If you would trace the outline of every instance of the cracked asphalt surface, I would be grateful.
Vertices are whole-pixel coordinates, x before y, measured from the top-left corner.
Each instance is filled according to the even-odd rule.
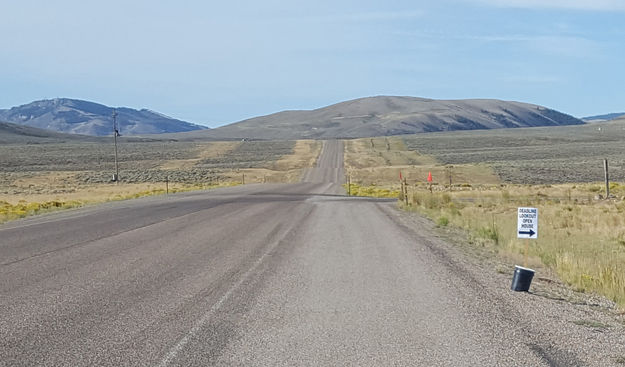
[[[539,366],[582,365],[574,353],[559,350],[557,345],[543,342],[519,322],[517,311],[461,269],[418,230],[400,221],[391,201],[344,197],[342,147],[340,141],[327,141],[315,168],[307,170],[299,184],[255,185],[126,201],[27,219],[0,226],[0,365],[7,366],[195,366],[218,365],[251,366],[308,366],[331,365],[376,366]]]

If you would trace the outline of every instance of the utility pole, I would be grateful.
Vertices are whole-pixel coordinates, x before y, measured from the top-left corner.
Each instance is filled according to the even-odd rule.
[[[117,137],[120,136],[119,131],[117,124],[117,117],[118,115],[115,109],[114,109],[112,114],[113,120],[114,140],[115,156],[115,173],[113,179],[114,182],[118,183],[119,181],[118,155],[117,142]]]

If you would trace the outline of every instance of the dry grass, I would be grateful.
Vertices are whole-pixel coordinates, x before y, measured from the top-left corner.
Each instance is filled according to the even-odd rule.
[[[372,186],[361,186],[357,184],[345,184],[344,187],[347,193],[352,196],[376,197],[377,198],[400,198],[400,190],[396,190],[387,188]]]
[[[595,152],[604,153],[601,149],[579,151],[574,148],[585,147],[585,141],[599,144],[597,132],[587,127],[556,130],[553,136],[548,135],[549,130],[457,133],[449,134],[425,134],[421,136],[397,138],[359,139],[345,142],[345,167],[351,176],[356,195],[385,196],[385,192],[399,192],[399,171],[408,183],[411,208],[429,216],[438,226],[453,226],[467,230],[472,245],[488,247],[506,261],[521,264],[525,262],[525,243],[517,238],[517,207],[532,206],[539,208],[539,238],[530,242],[528,264],[543,273],[555,274],[578,291],[599,293],[625,308],[625,185],[616,183],[611,184],[612,200],[598,200],[598,194],[604,194],[604,185],[597,183],[582,183],[527,185],[502,184],[493,167],[505,180],[526,175],[556,182],[599,176],[584,166],[585,173],[564,172],[561,163],[568,154],[570,165],[577,164],[575,157],[583,155],[584,162],[602,162]],[[533,156],[536,145],[546,152],[562,149],[556,160]],[[519,155],[521,166],[510,160],[508,149],[511,145],[516,148],[513,153]],[[433,176],[432,193],[426,180],[429,171]],[[614,139],[604,144],[615,147],[617,143]],[[614,159],[613,169],[618,169],[619,160]],[[451,172],[453,186],[450,192],[449,179]],[[617,141],[622,131],[614,131]],[[438,163],[436,159],[442,159],[448,165]]]
[[[344,158],[346,171],[352,177],[352,182],[365,186],[375,186],[399,189],[399,173],[411,183],[422,182],[427,182],[428,173],[432,173],[434,183],[442,185],[449,184],[449,177],[451,173],[452,184],[496,184],[500,181],[491,168],[483,165],[470,164],[449,166],[437,163],[435,158],[406,148],[403,139],[398,137],[390,137],[388,138],[359,139],[346,141]]]
[[[311,140],[298,140],[295,144],[292,154],[283,157],[272,165],[272,169],[279,171],[285,171],[308,168],[309,167],[313,167],[319,155],[322,145],[321,141]]]
[[[290,183],[299,182],[305,168],[313,167],[320,152],[322,145],[321,141],[309,140],[298,140],[293,147],[292,154],[285,155],[273,162],[267,162],[266,167],[260,168],[244,168],[222,171],[221,175],[225,181],[243,183]]]
[[[142,196],[164,194],[168,179],[170,192],[205,189],[242,183],[245,175],[245,183],[263,183],[294,182],[298,181],[304,168],[313,166],[322,144],[316,141],[299,141],[295,142],[212,142],[208,143],[148,142],[136,142],[120,147],[120,174],[122,181],[118,184],[110,182],[113,170],[110,146],[97,143],[79,143],[0,146],[1,159],[0,172],[0,222],[46,211]]]
[[[419,154],[418,152],[407,150],[402,139],[394,137],[388,138],[372,138],[349,140],[345,142],[345,165],[347,169],[352,170],[375,167],[401,166],[410,165],[432,165],[437,162],[431,157]]]
[[[203,159],[207,159],[222,156],[228,155],[228,153],[236,149],[241,143],[239,142],[213,142],[200,144],[194,149],[194,154],[197,158],[187,159],[168,160],[162,163],[160,168],[164,170],[184,169],[190,169]]]
[[[163,183],[130,183],[108,184],[76,185],[71,192],[57,193],[31,193],[25,192],[17,194],[8,195],[4,194],[0,195],[0,202],[5,202],[16,206],[19,202],[35,203],[42,203],[51,201],[66,202],[71,202],[75,201],[79,202],[90,203],[104,202],[133,196],[139,193],[146,192],[161,191],[165,193],[167,184]],[[170,192],[186,191],[191,188],[213,187],[218,185],[205,185],[177,183],[172,182],[168,184]],[[228,184],[223,182],[221,185]]]
[[[125,200],[148,196],[190,191],[197,190],[203,190],[235,185],[232,183],[224,183],[213,185],[203,185],[171,184],[167,189],[166,185],[138,184],[98,185],[65,195],[49,196],[44,195],[11,197],[13,203],[0,199],[0,223],[42,213],[56,210],[80,207],[85,205],[101,203],[111,201]]]
[[[496,186],[479,190],[471,189],[450,192],[436,191],[431,193],[423,187],[416,187],[414,194],[410,196],[412,207],[441,224],[462,228],[470,232],[474,245],[493,247],[501,257],[520,263],[524,261],[525,241],[529,241],[529,267],[553,269],[560,278],[578,291],[599,293],[614,301],[621,306],[625,307],[625,202],[619,199],[609,200],[594,200],[598,185],[589,184],[581,185],[566,184],[551,186]],[[535,240],[517,240],[517,208],[521,206],[537,207],[539,211],[539,237]],[[625,194],[625,185],[613,185],[613,192],[621,195]]]

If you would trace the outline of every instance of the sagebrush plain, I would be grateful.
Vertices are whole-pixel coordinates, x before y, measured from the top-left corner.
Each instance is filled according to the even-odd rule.
[[[115,170],[113,145],[108,141],[96,142],[72,142],[37,144],[0,144],[0,221],[15,219],[45,211],[74,207],[113,200],[134,198],[142,196],[253,183],[292,182],[298,181],[303,169],[314,165],[322,143],[314,141],[205,142],[141,141],[120,143],[118,149],[119,183],[111,182]]]

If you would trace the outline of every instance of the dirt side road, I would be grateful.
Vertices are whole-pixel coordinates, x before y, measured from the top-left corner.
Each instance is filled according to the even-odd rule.
[[[584,326],[560,322],[566,312],[587,312],[582,308],[539,297],[508,292],[509,280],[480,274],[480,269],[434,235],[428,223],[395,211],[393,202],[341,196],[340,184],[343,177],[341,142],[326,142],[317,166],[306,173],[303,183],[290,185],[252,185],[220,190],[129,201],[20,221],[0,226],[0,365],[27,365],[194,366],[217,365],[262,366],[272,365],[437,366],[534,366],[611,365],[625,352],[617,325],[598,332]],[[533,320],[525,321],[530,312],[537,313]]]

